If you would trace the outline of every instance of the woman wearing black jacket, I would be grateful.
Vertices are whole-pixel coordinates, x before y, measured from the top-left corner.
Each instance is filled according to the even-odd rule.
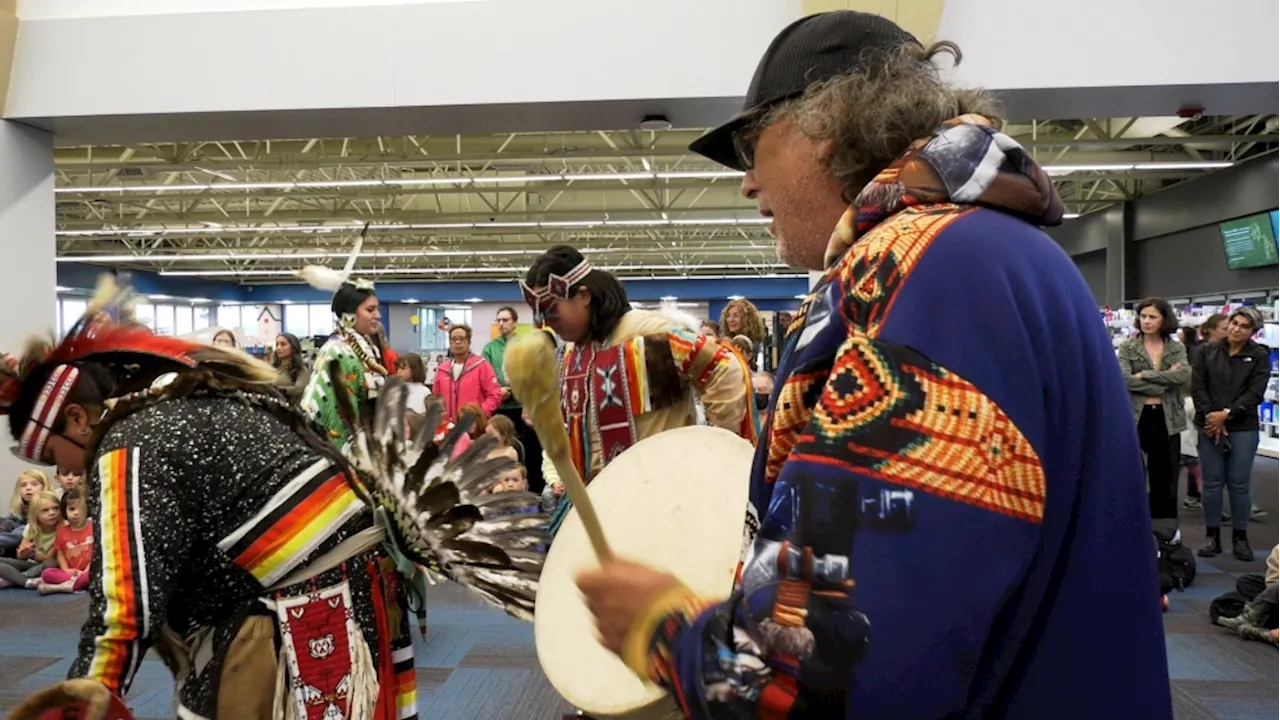
[[[1253,307],[1241,307],[1229,316],[1227,338],[1221,341],[1203,344],[1198,361],[1193,363],[1192,394],[1196,412],[1194,422],[1201,429],[1198,446],[1203,484],[1203,501],[1206,529],[1206,542],[1197,553],[1205,558],[1222,553],[1219,524],[1222,518],[1222,486],[1226,486],[1231,505],[1232,555],[1243,562],[1254,558],[1246,536],[1251,507],[1250,490],[1253,463],[1259,440],[1258,407],[1262,401],[1270,373],[1269,348],[1250,339],[1262,326],[1262,315]]]

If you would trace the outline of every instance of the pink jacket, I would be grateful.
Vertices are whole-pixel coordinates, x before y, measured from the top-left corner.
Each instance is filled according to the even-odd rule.
[[[463,405],[471,403],[479,404],[490,417],[501,403],[501,389],[492,366],[480,356],[474,354],[467,357],[464,368],[456,383],[453,376],[453,359],[447,359],[439,365],[432,393],[439,396],[444,400],[447,422],[455,422],[458,408]]]

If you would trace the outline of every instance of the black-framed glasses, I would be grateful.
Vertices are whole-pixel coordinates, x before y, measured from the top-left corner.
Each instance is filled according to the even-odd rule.
[[[731,139],[735,155],[743,171],[753,170],[757,142],[761,132],[761,128],[753,122],[732,134]]]

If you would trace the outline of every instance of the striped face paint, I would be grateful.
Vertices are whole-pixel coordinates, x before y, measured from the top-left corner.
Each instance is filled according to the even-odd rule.
[[[60,365],[55,367],[42,389],[33,407],[31,415],[14,451],[20,457],[36,464],[50,464],[42,455],[55,423],[69,393],[78,379],[80,371],[71,365]]]

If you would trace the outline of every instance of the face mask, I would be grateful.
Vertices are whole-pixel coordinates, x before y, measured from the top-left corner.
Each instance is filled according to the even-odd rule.
[[[767,409],[769,400],[769,394],[765,393],[754,393],[755,407],[757,411],[762,411]]]

